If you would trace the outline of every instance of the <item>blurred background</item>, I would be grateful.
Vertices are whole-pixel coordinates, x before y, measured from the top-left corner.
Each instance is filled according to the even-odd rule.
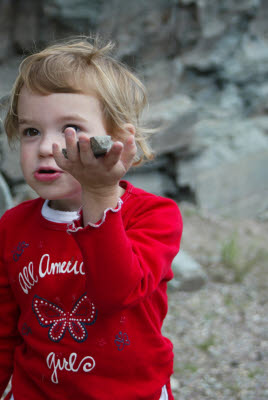
[[[175,370],[172,385],[176,400],[222,399],[231,400],[268,400],[268,280],[267,276],[268,198],[268,0],[49,0],[0,0],[0,106],[3,119],[10,90],[17,74],[18,66],[24,56],[55,40],[73,35],[97,33],[116,42],[116,57],[127,64],[136,71],[147,87],[150,105],[143,116],[147,123],[162,128],[151,139],[156,155],[155,160],[130,172],[126,177],[136,185],[156,194],[171,197],[177,201],[182,211],[184,222],[182,250],[173,265],[175,277],[169,289],[170,309],[164,329],[174,342],[175,356]],[[19,166],[17,149],[9,149],[2,126],[0,130],[0,216],[9,207],[36,196],[24,182]]]

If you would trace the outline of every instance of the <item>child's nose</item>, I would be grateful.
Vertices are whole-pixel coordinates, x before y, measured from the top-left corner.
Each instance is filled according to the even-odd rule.
[[[43,133],[41,140],[40,139],[39,152],[40,156],[49,156],[53,155],[53,149],[52,151],[53,142],[54,144],[56,142],[54,133],[45,133],[44,135]]]

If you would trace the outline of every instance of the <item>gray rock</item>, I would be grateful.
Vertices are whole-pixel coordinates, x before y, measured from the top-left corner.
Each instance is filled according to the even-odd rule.
[[[240,95],[239,91],[236,85],[232,84],[229,84],[221,91],[221,95],[219,101],[220,108],[228,112],[229,117],[233,116],[233,117],[237,118],[238,116],[243,114],[243,100]]]
[[[248,114],[255,118],[257,117],[255,116],[260,116],[265,117],[266,114],[267,116],[268,110],[268,85],[265,81],[262,85],[256,85],[251,83],[245,86],[241,91],[241,97],[248,99]]]
[[[242,121],[233,121],[205,120],[198,123],[195,127],[193,141],[195,148],[200,148],[199,154],[193,159],[179,160],[178,165],[178,185],[187,186],[195,193],[197,204],[201,208],[224,215],[249,216],[255,216],[268,205],[267,200],[268,183],[265,176],[268,166],[268,136],[260,129],[261,125],[248,120]]]
[[[118,56],[123,59],[135,65],[136,61],[138,60],[145,64],[159,60],[159,54],[174,54],[176,51],[176,43],[175,36],[178,24],[177,19],[180,10],[171,2],[163,0],[148,0],[145,2],[142,0],[137,0],[134,2],[129,2],[117,0],[113,0],[110,2],[104,2],[99,24],[98,29],[107,37],[112,37],[118,44]]]
[[[23,178],[23,176],[20,165],[19,148],[19,144],[13,144],[15,145],[11,148],[10,148],[5,135],[0,135],[0,148],[2,152],[3,157],[1,163],[1,169],[9,179],[11,181],[21,181]]]
[[[66,24],[67,20],[72,25],[69,27],[76,31],[77,27],[75,25],[78,21],[83,22],[81,21],[89,22],[98,18],[101,8],[101,2],[95,0],[91,0],[89,3],[88,0],[46,0],[43,5],[43,11],[46,17],[56,19]]]
[[[236,57],[232,57],[228,62],[224,62],[220,73],[221,79],[234,82],[240,85],[246,85],[251,82],[264,81],[267,74],[267,65],[268,55],[267,40],[260,38],[252,37],[248,35],[245,35],[239,44],[239,49],[236,50]]]
[[[220,35],[225,31],[226,25],[226,21],[222,16],[221,9],[221,5],[218,1],[211,2],[205,1],[196,2],[197,6],[198,17],[201,27],[202,33],[205,38],[208,38]]]
[[[191,135],[192,128],[198,120],[198,110],[196,106],[188,96],[180,95],[175,96],[154,104],[150,106],[144,118],[147,124],[159,127],[159,131],[154,134],[151,139],[152,148],[156,151],[157,154],[161,154],[175,151],[182,148],[188,148],[192,138]]]
[[[39,1],[25,0],[22,1],[17,1],[15,5],[17,6],[13,5],[14,9],[13,36],[14,43],[15,43],[17,48],[21,49],[23,52],[26,49],[33,49],[33,42],[38,41],[41,31],[42,24],[40,22],[41,17],[42,13],[42,2]],[[27,26],[27,29],[24,28]]]
[[[67,160],[68,158],[67,149],[66,148],[62,148],[62,153]]]
[[[175,1],[155,0],[128,2],[121,0],[113,0],[109,2],[80,0],[20,0],[14,1],[0,0],[0,37],[2,45],[0,51],[0,98],[8,94],[17,72],[17,65],[21,57],[9,57],[13,54],[26,54],[34,47],[41,47],[52,40],[80,33],[101,32],[104,37],[111,38],[117,43],[116,57],[138,70],[148,88],[151,104],[143,120],[161,129],[151,137],[151,143],[155,152],[170,159],[163,166],[148,170],[143,170],[133,178],[138,185],[159,194],[175,194],[180,201],[180,193],[190,191],[198,206],[215,212],[245,215],[259,214],[267,210],[267,185],[261,169],[267,167],[265,159],[268,128],[266,117],[268,106],[267,66],[268,54],[267,0],[216,1],[208,0],[187,0]],[[1,142],[2,168],[14,194],[17,183],[23,182],[16,151],[11,153],[6,143]],[[227,180],[226,173],[233,178]],[[245,163],[252,163],[250,168]]]
[[[172,195],[174,191],[174,182],[165,174],[161,172],[157,171],[139,172],[134,170],[130,172],[126,175],[124,179],[126,179],[132,183],[135,186],[149,192],[157,195],[162,196]]]
[[[175,279],[169,283],[173,286],[173,287],[183,291],[194,291],[200,289],[207,281],[207,275],[201,265],[197,262],[187,253],[181,249],[178,254],[173,261],[172,266],[173,272],[174,270]]]
[[[12,23],[12,14],[13,8],[11,2],[9,1],[0,0],[0,44],[1,42],[0,51],[0,61],[2,61],[9,57],[12,50],[12,32],[13,28]]]
[[[90,142],[93,153],[95,157],[99,157],[104,155],[111,149],[113,142],[111,138],[111,136],[106,135],[104,136],[100,136],[92,137],[90,138]],[[68,159],[67,149],[66,148],[62,148],[62,152],[65,158]],[[78,140],[77,142],[77,147],[79,152],[80,152],[80,148]]]
[[[13,206],[13,202],[11,194],[8,186],[3,177],[1,173],[0,174],[0,217],[2,216],[5,211]]]
[[[151,104],[156,103],[163,100],[164,96],[167,99],[172,96],[176,87],[179,91],[179,83],[183,73],[184,67],[179,57],[178,57],[171,61],[164,58],[157,61],[152,64],[154,65],[149,65],[144,69],[143,74],[144,78],[146,81],[146,88],[147,88]]]
[[[99,136],[91,137],[90,140],[91,147],[95,157],[99,157],[106,154],[111,148],[113,144],[113,142],[111,136],[107,135],[103,135],[105,136]]]
[[[236,61],[236,58],[230,58],[232,54],[236,51],[239,44],[239,37],[235,36],[232,32],[227,32],[221,36],[217,36],[209,38],[205,38],[201,36],[195,48],[191,51],[186,53],[182,56],[182,60],[185,66],[186,67],[195,69],[201,73],[212,71],[217,71],[219,75],[220,75],[226,64],[228,68],[228,66],[231,62]]]
[[[197,201],[200,208],[222,215],[240,217],[253,217],[261,213],[268,207],[268,184],[267,180],[268,160],[268,151],[265,151],[241,157],[234,162],[227,163],[217,167],[200,171],[195,175],[194,182]]]
[[[10,58],[4,60],[2,64],[1,62],[0,69],[0,96],[1,100],[0,109],[0,115],[3,119],[6,111],[7,101],[12,87],[17,75],[18,71],[19,64],[21,61],[21,57],[8,57]]]
[[[250,33],[255,36],[260,37],[267,37],[268,29],[267,25],[268,11],[267,5],[266,1],[255,0],[255,4],[256,10],[254,19],[253,17],[252,19],[249,28]]]

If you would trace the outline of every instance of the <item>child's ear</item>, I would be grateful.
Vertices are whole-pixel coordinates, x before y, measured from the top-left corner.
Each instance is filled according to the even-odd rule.
[[[124,130],[125,132],[135,136],[136,130],[134,125],[130,123],[126,123],[125,125],[124,123]]]

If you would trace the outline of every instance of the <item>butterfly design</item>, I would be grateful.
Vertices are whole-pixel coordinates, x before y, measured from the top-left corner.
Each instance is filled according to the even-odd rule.
[[[97,316],[97,311],[94,305],[85,294],[78,299],[71,312],[66,312],[59,306],[50,302],[45,299],[35,295],[33,301],[33,310],[40,325],[45,328],[50,327],[48,334],[51,341],[58,342],[63,338],[67,329],[74,340],[78,342],[84,342],[88,336],[86,325],[91,325],[95,323]]]

